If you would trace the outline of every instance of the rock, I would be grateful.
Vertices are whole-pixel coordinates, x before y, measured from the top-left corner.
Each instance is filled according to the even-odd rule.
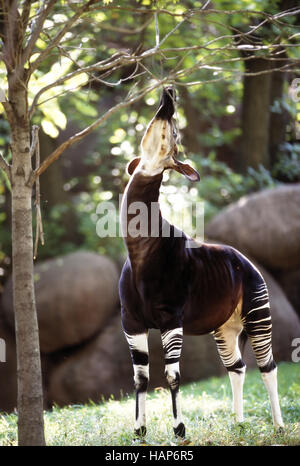
[[[133,391],[133,370],[128,346],[122,330],[120,317],[116,317],[106,329],[91,342],[66,359],[54,369],[50,376],[48,391],[50,400],[61,406],[73,403],[84,403],[90,400],[97,402],[103,397],[108,398],[111,394],[116,397]],[[222,368],[213,339],[210,335],[199,337],[185,337],[181,365],[182,383],[186,383],[210,376],[221,374]],[[164,374],[164,359],[159,330],[150,330],[149,337],[150,381],[149,387],[150,390],[156,387],[167,387]]]
[[[300,266],[300,183],[273,189],[269,189],[258,193],[243,197],[237,202],[225,209],[213,218],[206,228],[206,233],[209,237],[233,246],[256,260],[265,267],[272,269],[287,269]]]
[[[299,317],[300,317],[300,267],[295,269],[280,271],[275,275],[278,282],[288,298]]]
[[[118,293],[118,284],[119,274],[116,266],[109,258],[90,252],[77,252],[35,265],[35,285],[37,309],[40,334],[40,346],[42,352],[49,353],[69,346],[76,345],[90,338],[102,329],[107,324],[108,320],[116,311],[119,300]],[[10,277],[4,288],[3,299],[4,316],[10,327],[14,328],[12,296],[12,281]]]
[[[126,391],[131,391],[133,387],[132,378],[132,372],[128,347],[124,336],[121,327],[120,317],[114,319],[106,329],[92,341],[68,356],[51,373],[48,387],[49,399],[57,404],[61,406],[73,403],[85,403],[91,400],[96,402],[108,397],[112,394],[118,398],[122,390]]]

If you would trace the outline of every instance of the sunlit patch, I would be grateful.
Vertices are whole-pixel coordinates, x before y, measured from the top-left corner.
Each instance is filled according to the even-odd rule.
[[[114,146],[111,150],[111,154],[114,155],[120,155],[122,153],[122,149],[120,147]]]
[[[146,103],[147,105],[152,106],[155,104],[155,99],[151,97],[150,97],[146,99]]]
[[[247,202],[248,202],[246,197],[243,197],[239,199],[237,203],[238,206],[241,207],[245,206]]]
[[[227,113],[231,114],[235,112],[236,109],[235,106],[231,105],[227,105],[226,108]]]

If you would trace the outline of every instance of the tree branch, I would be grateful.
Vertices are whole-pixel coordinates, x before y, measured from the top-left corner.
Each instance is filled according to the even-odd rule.
[[[37,255],[38,246],[39,238],[43,246],[44,244],[44,237],[42,220],[40,204],[40,181],[38,176],[35,182],[35,196],[36,218],[36,233],[34,249],[34,254],[33,258],[36,259]],[[39,168],[40,164],[40,149],[38,131],[39,133],[39,128],[36,124],[32,128],[32,142],[30,151],[32,156],[35,152],[36,158],[36,168]]]
[[[77,133],[64,142],[54,151],[45,159],[39,168],[33,171],[27,183],[28,186],[32,186],[37,178],[56,160],[60,157],[63,152],[75,143],[81,140],[102,124],[106,120],[113,114],[120,110],[129,106],[136,102],[142,98],[148,93],[170,81],[170,77],[167,77],[149,86],[141,92],[134,96],[122,102],[111,108],[106,112],[98,119],[93,123],[80,132]]]
[[[0,167],[7,176],[9,180],[10,182],[11,180],[11,167],[4,158],[2,154],[0,152]]]
[[[88,2],[81,6],[65,25],[62,29],[52,40],[52,41],[45,50],[43,50],[35,61],[31,65],[30,69],[30,73],[32,73],[44,59],[48,56],[52,49],[56,47],[64,36],[71,28],[76,21],[86,12],[88,11],[93,4],[97,2],[97,0],[89,0]]]
[[[90,74],[94,71],[100,72],[117,69],[117,67],[134,63],[140,62],[156,54],[161,54],[169,52],[174,52],[178,53],[195,51],[199,49],[207,50],[211,55],[214,51],[237,50],[237,46],[227,45],[212,50],[211,46],[214,42],[228,39],[231,41],[247,37],[250,41],[252,35],[268,21],[278,21],[277,17],[281,18],[292,12],[289,11],[281,12],[280,15],[275,15],[263,14],[264,18],[260,23],[245,32],[238,31],[235,35],[230,34],[226,34],[210,40],[204,44],[184,47],[172,47],[161,49],[161,45],[187,20],[191,19],[196,13],[200,13],[221,12],[218,10],[213,10],[205,9],[209,2],[206,2],[200,10],[188,10],[180,15],[184,18],[170,31],[160,40],[159,35],[157,15],[163,12],[162,10],[146,10],[155,13],[156,39],[156,46],[145,51],[139,56],[128,54],[119,55],[113,60],[114,56],[110,58],[83,68],[79,68],[72,72],[47,85],[38,92],[34,98],[29,113],[31,118],[41,96],[41,95],[51,88],[61,85],[65,82],[78,75],[84,73]],[[76,10],[76,12],[59,33],[54,37],[49,45],[39,56],[35,62],[31,65],[31,73],[48,54],[55,47],[59,47],[59,43],[65,34],[85,11],[93,9],[92,5],[95,0],[89,0],[91,1]],[[272,50],[277,47],[281,47],[280,43],[270,45],[251,45],[251,51],[266,50]],[[300,9],[293,9],[292,14],[298,13]],[[297,46],[297,44],[286,44],[289,46]],[[240,48],[248,46],[246,45],[241,45]],[[109,83],[103,82],[103,84],[109,85]],[[241,56],[240,61],[244,60]],[[148,24],[146,22],[143,27]],[[112,7],[107,9],[114,9]]]
[[[136,62],[136,57],[123,53],[125,54],[116,53],[118,54],[113,55],[110,59],[106,59],[89,66],[81,68],[69,73],[50,84],[41,89],[35,96],[32,103],[29,114],[31,118],[39,99],[41,95],[51,88],[58,86],[78,75],[84,73],[88,74],[94,71],[99,71],[101,72],[109,70],[121,65],[121,66],[130,64]],[[117,56],[118,58],[112,59]]]
[[[23,52],[21,63],[22,67],[27,61],[31,55],[37,40],[41,32],[44,23],[48,15],[53,8],[57,0],[47,0],[49,1],[44,0],[40,9],[37,16],[36,20],[32,22],[31,34],[30,35],[25,48]]]
[[[95,71],[109,73],[122,66],[130,64],[136,64],[136,69],[131,77],[136,78],[136,71],[139,64],[154,78],[156,77],[145,67],[143,62],[150,57],[161,54],[165,58],[163,54],[169,52],[190,52],[200,49],[204,49],[207,53],[191,67],[180,69],[184,56],[180,59],[168,76],[160,80],[156,78],[154,83],[134,96],[111,108],[93,123],[64,142],[51,154],[45,159],[43,163],[32,172],[27,184],[32,185],[39,176],[68,148],[88,135],[114,113],[141,99],[144,95],[166,82],[175,82],[185,86],[199,84],[206,81],[181,82],[182,80],[196,71],[209,70],[220,72],[224,71],[244,75],[251,75],[262,74],[277,71],[293,71],[299,62],[296,60],[279,67],[257,73],[247,73],[240,70],[224,68],[215,64],[221,64],[239,62],[254,59],[254,55],[241,57],[220,58],[218,63],[211,60],[213,55],[245,49],[250,52],[259,51],[270,52],[261,59],[274,60],[274,50],[283,46],[277,43],[267,45],[257,44],[255,40],[255,33],[268,22],[277,22],[286,16],[300,12],[298,8],[275,15],[259,12],[259,23],[244,32],[235,29],[235,34],[225,34],[209,40],[202,45],[196,45],[184,47],[171,47],[161,48],[162,44],[186,21],[191,21],[196,14],[204,14],[217,13],[228,14],[237,13],[237,11],[223,11],[206,8],[208,1],[198,10],[187,10],[179,15],[183,19],[161,39],[159,35],[158,18],[159,13],[169,13],[168,11],[160,10],[137,9],[131,10],[140,13],[155,14],[156,43],[153,48],[148,49],[139,55],[123,53],[119,53],[109,58],[83,68],[78,68],[44,87],[35,95],[30,111],[30,116],[32,116],[42,94],[54,87],[59,86],[76,76],[83,73],[89,74]],[[90,0],[78,8],[74,7],[74,15],[67,21],[59,32],[51,39],[47,48],[41,52],[35,62],[31,64],[30,72],[33,72],[55,47],[60,47],[60,42],[64,36],[84,13],[94,9],[93,5],[96,0]],[[234,46],[231,41],[248,38],[245,44]],[[216,41],[227,41],[224,46],[211,48]],[[99,9],[119,9],[129,11],[128,8],[111,7],[103,8],[100,5]],[[205,82],[213,82],[221,79],[217,78]],[[243,10],[243,11],[253,15],[253,11]],[[293,47],[297,44],[284,44]],[[100,78],[105,85],[110,85]],[[100,79],[92,75],[92,79]],[[231,26],[226,26],[232,32]],[[120,81],[112,84],[117,85]]]
[[[23,5],[23,7],[21,17],[21,22],[24,33],[25,33],[29,18],[31,5],[32,1],[30,0],[24,0]]]

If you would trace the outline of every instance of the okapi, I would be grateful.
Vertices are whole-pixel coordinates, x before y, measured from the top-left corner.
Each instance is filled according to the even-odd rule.
[[[283,426],[277,390],[277,369],[273,358],[271,340],[271,317],[267,286],[260,272],[245,256],[230,246],[200,243],[196,244],[182,232],[165,220],[158,209],[159,226],[156,234],[152,235],[151,216],[153,205],[158,205],[159,193],[164,170],[173,169],[183,174],[191,181],[199,181],[200,175],[188,164],[177,161],[176,128],[173,120],[175,91],[171,87],[164,89],[158,111],[147,127],[141,143],[141,157],[134,158],[128,165],[128,172],[131,176],[123,197],[121,209],[121,224],[128,255],[121,274],[119,286],[122,326],[129,345],[133,366],[136,395],[135,432],[137,436],[145,436],[146,430],[145,402],[149,378],[148,345],[148,329],[160,329],[165,359],[165,373],[172,399],[174,434],[179,437],[185,438],[185,428],[182,418],[179,395],[180,375],[179,363],[181,352],[183,335],[199,335],[211,333],[214,337],[220,357],[230,377],[233,399],[233,411],[238,422],[243,422],[243,388],[246,366],[242,359],[238,343],[240,333],[243,329],[251,343],[262,377],[270,398],[273,422],[276,427]],[[134,234],[128,227],[135,213],[131,206],[145,205],[149,222],[145,234]],[[163,233],[169,230],[169,236]]]

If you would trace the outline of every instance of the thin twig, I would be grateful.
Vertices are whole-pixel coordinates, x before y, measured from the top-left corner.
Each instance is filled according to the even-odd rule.
[[[32,157],[37,151],[37,147],[39,146],[39,142],[38,135],[39,127],[36,125],[34,125],[32,129],[32,141],[30,149],[30,156]]]
[[[21,18],[22,27],[24,32],[25,33],[28,22],[29,21],[30,11],[32,1],[30,0],[25,0],[23,3]]]
[[[36,218],[36,231],[34,251],[34,259],[38,258],[37,257],[38,243],[40,239],[42,245],[44,245],[44,239],[42,219],[41,213],[40,202],[40,185],[39,176],[35,180],[35,196]],[[36,158],[36,169],[40,168],[40,150],[38,133],[40,128],[35,124],[32,129],[32,142],[30,152],[32,156],[35,152]]]
[[[41,52],[38,57],[31,65],[30,69],[31,73],[35,70],[42,61],[48,56],[52,49],[56,47],[60,42],[65,35],[72,27],[75,22],[80,18],[81,18],[84,13],[88,11],[93,4],[97,2],[97,0],[89,0],[79,8],[76,12],[65,25],[56,35],[52,40],[48,47]]]
[[[299,9],[288,10],[277,15],[273,15],[266,14],[264,20],[254,27],[252,27],[246,32],[240,32],[234,35],[226,34],[213,39],[202,45],[183,47],[171,47],[159,50],[161,46],[167,39],[172,34],[178,29],[183,22],[200,12],[216,12],[219,10],[211,10],[205,9],[208,3],[207,1],[200,10],[188,10],[182,15],[184,19],[180,22],[160,40],[158,24],[158,14],[164,12],[161,10],[146,10],[154,13],[155,17],[156,39],[156,47],[146,51],[139,56],[128,54],[119,54],[115,61],[113,57],[84,68],[79,68],[54,82],[46,86],[39,91],[34,98],[30,111],[30,117],[32,117],[39,99],[42,94],[51,88],[61,85],[66,81],[79,74],[84,73],[88,74],[94,71],[98,71],[102,72],[108,69],[114,71],[117,67],[138,62],[146,59],[157,54],[164,54],[168,52],[174,52],[178,53],[195,51],[199,49],[207,50],[210,54],[217,50],[223,51],[230,50],[236,51],[237,47],[228,45],[213,49],[210,46],[216,41],[228,39],[232,40],[242,38],[246,38],[251,39],[251,35],[264,25],[268,21],[278,21],[278,17],[283,18],[285,14],[298,13]],[[89,2],[76,10],[76,14],[66,23],[62,31],[52,40],[47,48],[40,54],[38,58],[31,67],[31,73],[37,66],[39,61],[42,61],[44,53],[48,54],[54,47],[58,47],[63,35],[70,29],[72,25],[79,17],[93,2]],[[251,51],[268,50],[272,50],[277,47],[283,47],[279,44],[272,44],[270,45],[259,45],[251,47]],[[100,77],[96,78],[105,85],[115,86],[121,84],[121,80],[115,83],[103,82]],[[289,47],[296,47],[298,44],[285,44]],[[247,47],[247,45],[237,46],[241,49]],[[241,61],[245,59],[241,57],[237,60]]]
[[[158,18],[158,14],[156,13],[154,14],[155,22],[155,32],[156,30],[155,39],[155,44],[156,48],[158,48],[160,43],[160,36],[159,29]]]
[[[38,13],[38,15],[35,21],[32,21],[31,33],[28,40],[23,53],[21,62],[23,66],[27,61],[30,57],[37,40],[42,30],[45,21],[49,13],[52,9],[57,1],[58,0],[49,0],[47,1],[43,1],[42,5]]]
[[[101,72],[109,70],[114,68],[120,65],[127,65],[135,62],[135,57],[131,55],[127,54],[122,54],[118,53],[109,59],[106,59],[89,66],[81,68],[69,73],[55,81],[42,88],[35,96],[32,103],[29,113],[30,117],[32,117],[39,99],[42,94],[51,88],[56,87],[62,84],[76,76],[80,74],[88,74],[95,71]]]

